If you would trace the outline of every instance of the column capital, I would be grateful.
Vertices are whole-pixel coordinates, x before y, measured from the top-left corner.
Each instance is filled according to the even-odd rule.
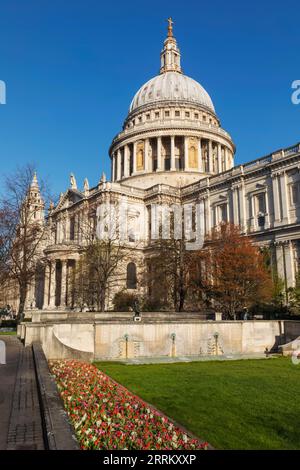
[[[271,177],[274,178],[280,177],[283,173],[283,171],[281,170],[278,170],[271,172]]]

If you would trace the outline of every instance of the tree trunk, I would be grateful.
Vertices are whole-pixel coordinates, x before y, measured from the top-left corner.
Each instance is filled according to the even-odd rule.
[[[25,284],[21,284],[20,287],[19,305],[18,314],[18,322],[20,323],[23,321],[24,317],[24,311],[27,293],[27,285]]]
[[[185,294],[184,289],[181,288],[179,294],[179,312],[182,312],[184,310]]]

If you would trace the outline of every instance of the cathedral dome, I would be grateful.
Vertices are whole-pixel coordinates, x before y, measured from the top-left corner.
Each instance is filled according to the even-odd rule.
[[[159,74],[148,81],[137,91],[130,105],[129,111],[123,123],[122,131],[117,134],[113,140],[109,150],[112,163],[112,181],[145,189],[160,184],[167,184],[171,186],[183,186],[194,182],[209,175],[216,174],[226,171],[233,167],[233,159],[235,148],[230,135],[222,128],[213,103],[207,91],[196,81],[183,73],[181,66],[181,54],[173,33],[173,20],[168,18],[168,32],[160,54],[160,67]]]
[[[146,105],[168,101],[179,103],[183,102],[201,106],[208,109],[215,114],[214,106],[209,95],[203,87],[195,80],[177,71],[167,71],[151,79],[142,86],[135,95],[131,103],[129,112]]]

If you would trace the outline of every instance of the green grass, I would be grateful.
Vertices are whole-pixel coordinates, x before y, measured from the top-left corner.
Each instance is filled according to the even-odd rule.
[[[229,361],[200,362],[146,365],[128,365],[106,362],[96,363],[97,367],[125,386],[130,390],[158,408],[191,431],[200,438],[206,440],[217,449],[300,449],[300,365],[293,365],[289,358]]]
[[[0,336],[5,335],[16,335],[17,333],[17,331],[1,331],[0,329]]]

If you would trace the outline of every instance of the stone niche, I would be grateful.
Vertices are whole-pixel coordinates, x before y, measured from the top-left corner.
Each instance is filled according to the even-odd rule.
[[[136,167],[137,171],[141,171],[144,170],[144,160],[145,150],[144,141],[140,141],[137,143],[136,152]]]
[[[188,165],[190,169],[197,169],[198,167],[198,139],[195,137],[190,137],[188,143]]]

